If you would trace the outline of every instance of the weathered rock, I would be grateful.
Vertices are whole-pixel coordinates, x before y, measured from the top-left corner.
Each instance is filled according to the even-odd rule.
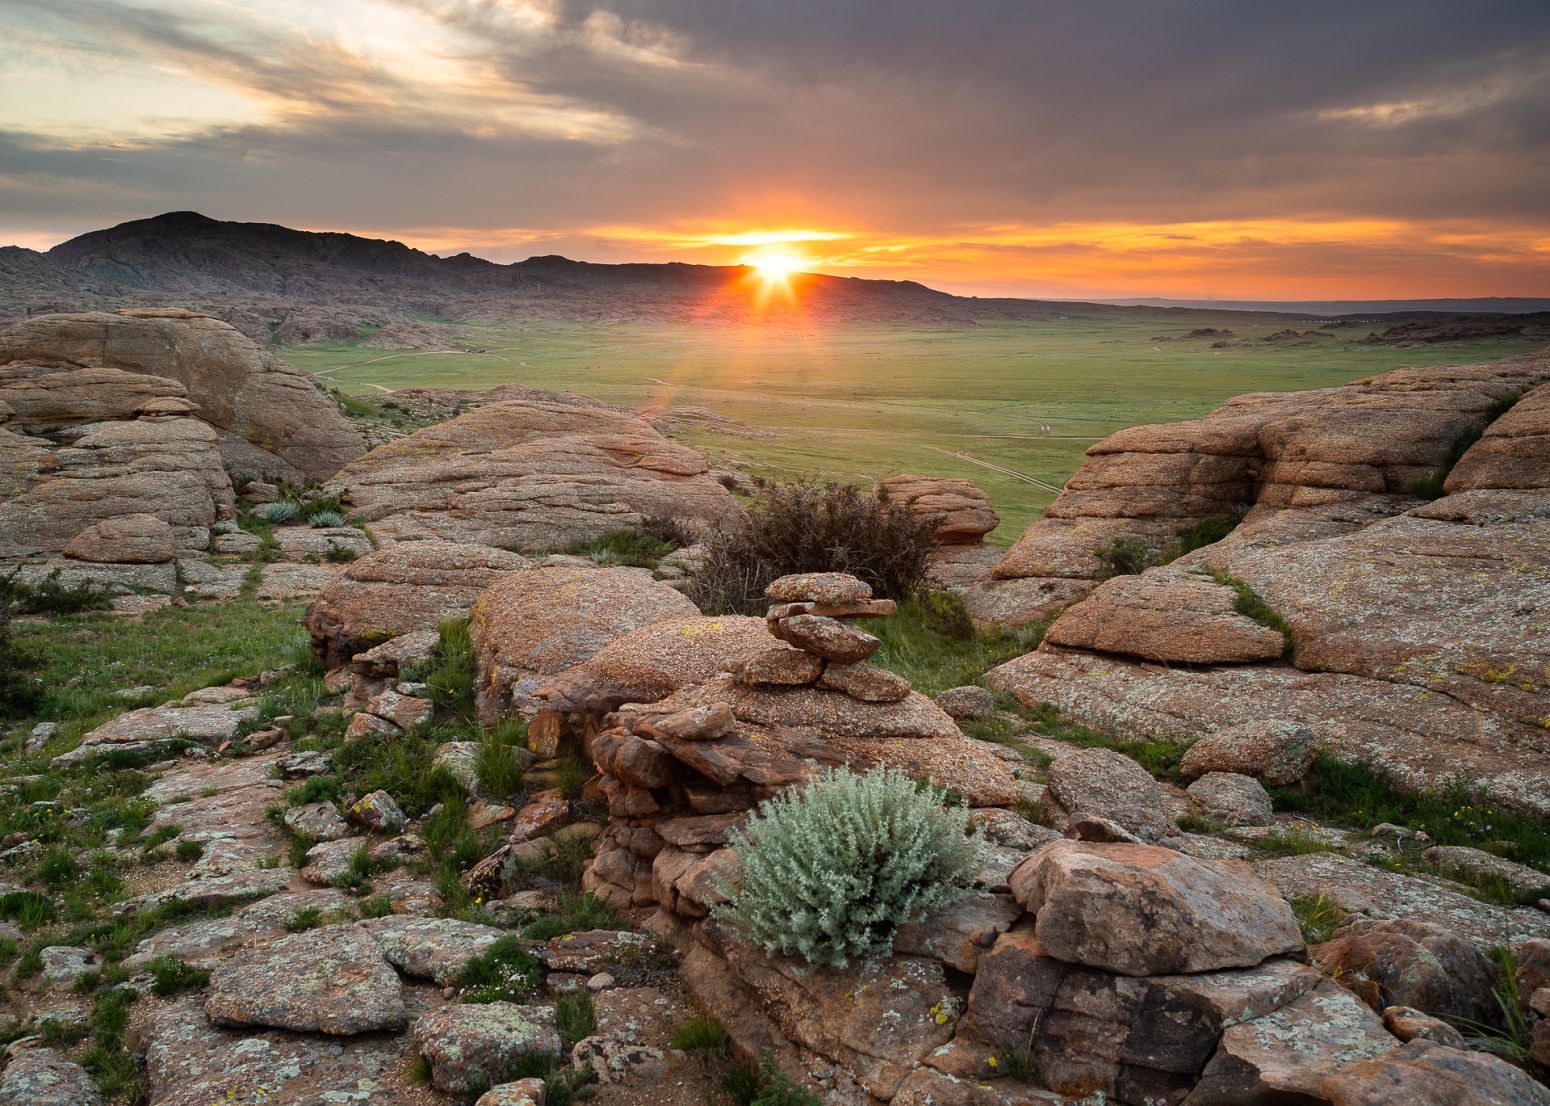
[[[895,936],[894,951],[900,954],[932,957],[959,971],[973,975],[981,955],[992,947],[998,937],[1012,927],[1022,913],[1022,907],[1009,895],[981,893],[966,898],[923,919],[900,927]]]
[[[504,935],[503,931],[494,927],[447,918],[430,918],[389,915],[362,921],[362,926],[372,937],[386,960],[405,975],[432,980],[441,985],[451,985],[469,962],[479,956]]]
[[[807,614],[800,614],[769,622],[769,630],[778,638],[804,651],[842,665],[854,664],[867,659],[881,644],[880,639],[858,627],[827,616]]]
[[[1118,576],[1103,583],[1089,597],[1067,608],[1046,631],[1045,640],[1054,645],[1114,653],[1168,663],[1221,664],[1280,658],[1284,645],[1281,634],[1234,611],[1235,591],[1208,577],[1169,566],[1151,569],[1139,575]]]
[[[229,959],[233,952],[244,945],[260,943],[284,936],[287,924],[304,911],[315,911],[321,916],[348,909],[354,903],[344,893],[333,889],[281,892],[260,900],[225,917],[195,921],[161,930],[142,940],[122,964],[131,972],[142,972],[152,959],[162,956],[176,957],[196,967],[211,968]]]
[[[255,1025],[334,1035],[348,1035],[404,1028],[407,1018],[401,984],[369,933],[357,924],[329,926],[279,939],[267,947],[240,952],[212,973],[205,1001],[205,1013],[214,1025]]]
[[[1167,811],[1162,789],[1149,773],[1130,758],[1112,750],[1093,748],[1074,752],[1051,763],[1048,774],[1048,797],[1051,801],[1045,812],[1046,819],[1060,825],[1068,814],[1087,813],[1110,819],[1146,840],[1157,840],[1177,831]]]
[[[1550,890],[1550,875],[1536,868],[1510,861],[1479,849],[1463,846],[1433,846],[1423,851],[1422,860],[1447,872],[1498,881],[1513,892],[1522,895]]]
[[[383,541],[434,538],[536,549],[562,547],[660,517],[708,531],[737,509],[731,495],[710,476],[702,455],[663,437],[634,411],[583,398],[506,386],[500,398],[457,417],[380,446],[339,473],[355,512]]]
[[[413,1027],[413,1039],[430,1066],[432,1084],[439,1090],[463,1094],[509,1080],[525,1055],[563,1055],[553,1008],[498,1002],[488,1004],[447,1006],[422,1016]]]
[[[825,663],[822,657],[785,645],[768,648],[744,662],[738,670],[739,679],[747,685],[804,686],[815,683],[824,671]]]
[[[480,593],[509,574],[532,567],[527,558],[487,546],[438,541],[420,541],[388,546],[347,565],[307,610],[306,621],[316,653],[332,667],[349,661],[354,655],[410,632],[433,630],[443,619],[468,613]]]
[[[1273,956],[1300,952],[1304,947],[1296,919],[1287,903],[1244,865],[1233,862],[1207,862],[1154,846],[1063,841],[1044,846],[1010,875],[1014,898],[1036,917],[1036,936],[1048,955],[1068,962],[1133,976],[1254,966]]]
[[[376,679],[393,679],[431,662],[439,642],[439,632],[433,627],[399,635],[354,656],[350,662],[350,671],[364,677]]]
[[[324,480],[365,450],[361,437],[322,389],[306,374],[270,354],[228,324],[202,315],[169,311],[156,314],[141,310],[128,314],[87,313],[38,316],[17,324],[0,335],[0,365],[10,360],[33,366],[28,376],[33,379],[44,373],[110,368],[175,380],[199,408],[199,418],[220,430],[228,468],[241,484],[259,475],[299,482]],[[10,378],[13,369],[0,372],[0,388]],[[182,396],[182,391],[159,390],[157,394]]]
[[[113,517],[87,527],[64,547],[62,555],[78,560],[111,563],[166,563],[175,559],[177,549],[173,530],[163,519],[151,514],[132,514]]]
[[[1375,983],[1379,997],[1376,1010],[1395,1005],[1411,1007],[1435,1016],[1491,1024],[1501,1017],[1493,995],[1498,976],[1493,965],[1471,942],[1440,925],[1412,919],[1395,919],[1373,922],[1353,918],[1338,928],[1330,941],[1309,948],[1310,962],[1355,989],[1363,980]]]
[[[1200,1081],[1184,1101],[1192,1106],[1268,1106],[1295,1101],[1318,1102],[1326,1078],[1346,1066],[1380,1057],[1397,1049],[1399,1043],[1386,1032],[1381,1021],[1345,990],[1327,980],[1282,1007],[1241,1024],[1225,1027],[1215,1054],[1203,1070]]]
[[[89,972],[99,969],[102,965],[101,957],[97,952],[85,948],[69,946],[50,946],[42,949],[40,953],[43,978],[53,982],[65,982],[72,981]]]
[[[667,584],[653,579],[649,571],[635,568],[542,568],[506,578],[487,589],[475,606],[469,622],[478,665],[477,698],[480,717],[490,723],[512,707],[536,707],[533,693],[549,678],[592,657],[609,642],[651,623],[698,616],[694,604]]]
[[[1436,923],[1468,939],[1481,949],[1531,938],[1550,938],[1550,916],[1532,907],[1507,907],[1478,900],[1432,882],[1328,853],[1317,853],[1256,862],[1253,869],[1286,896],[1322,896],[1348,910],[1376,919],[1411,919]]]
[[[1188,781],[1212,772],[1237,773],[1255,778],[1273,786],[1290,786],[1300,782],[1312,766],[1318,750],[1318,740],[1313,731],[1297,723],[1271,720],[1247,722],[1208,734],[1197,741],[1187,750],[1180,764],[1180,774]]]
[[[927,782],[960,796],[972,807],[1005,807],[1016,803],[1021,795],[1020,785],[1002,759],[987,752],[981,744],[959,736],[925,741],[909,738],[836,738],[829,741],[832,751],[854,770],[863,772],[880,765],[900,769],[913,778]]]
[[[1390,1006],[1382,1010],[1381,1014],[1385,1027],[1402,1042],[1420,1039],[1452,1047],[1462,1048],[1466,1045],[1462,1034],[1450,1024],[1408,1006]]]
[[[401,729],[408,730],[431,719],[435,710],[435,703],[427,698],[403,695],[391,689],[387,689],[373,697],[367,702],[366,710],[376,716],[391,722]]]
[[[100,1106],[103,1100],[94,1082],[82,1068],[51,1048],[23,1048],[13,1055],[0,1078],[0,1106]]]
[[[226,702],[200,703],[187,699],[175,704],[137,709],[122,714],[88,732],[74,751],[54,759],[55,765],[74,764],[117,748],[145,747],[146,743],[155,743],[170,748],[187,741],[213,746],[232,739],[245,721],[256,714],[256,708],[251,699],[244,697]]]
[[[1523,1071],[1490,1054],[1447,1047],[1417,1039],[1381,1057],[1346,1067],[1328,1076],[1322,1086],[1322,1097],[1333,1106],[1388,1106],[1399,1103],[1409,1106],[1550,1106],[1550,1090]]]
[[[834,572],[797,573],[778,578],[766,587],[765,596],[775,602],[810,602],[828,604],[841,604],[869,600],[873,594],[870,585],[849,574]]]
[[[852,698],[867,702],[902,702],[911,692],[912,688],[909,680],[890,672],[865,664],[838,664],[830,663],[823,672],[818,686],[842,692]]]
[[[546,1094],[545,1082],[541,1079],[529,1078],[499,1085],[488,1090],[476,1101],[475,1106],[544,1106]]]
[[[363,797],[351,805],[348,811],[350,819],[372,831],[391,835],[400,833],[407,824],[407,818],[391,795],[380,789]]]
[[[967,685],[944,690],[933,698],[936,704],[955,720],[983,721],[992,718],[995,712],[994,694],[982,687]]]
[[[912,475],[899,475],[880,481],[877,486],[879,494],[894,502],[906,505],[917,515],[936,520],[933,539],[942,545],[971,544],[976,542],[999,525],[1001,519],[992,508],[989,498],[972,481]]]
[[[305,557],[341,557],[357,558],[372,552],[373,546],[368,536],[361,530],[352,526],[324,527],[296,527],[276,529],[274,536],[283,558],[297,561]]]
[[[703,741],[716,740],[726,736],[733,728],[736,723],[730,707],[725,701],[701,705],[653,718],[653,726],[669,737],[682,741]]]
[[[316,841],[332,841],[348,836],[350,831],[348,824],[331,801],[321,801],[292,808],[286,811],[283,819],[286,826],[295,832]]]
[[[1188,796],[1201,812],[1208,817],[1232,826],[1262,826],[1271,824],[1273,811],[1270,796],[1259,782],[1250,776],[1228,772],[1211,772],[1202,776],[1187,788]]]
[[[692,616],[655,622],[627,632],[611,640],[589,658],[544,682],[532,695],[551,709],[603,714],[627,703],[652,703],[680,689],[702,683],[768,650],[771,642],[763,619],[735,616]]]

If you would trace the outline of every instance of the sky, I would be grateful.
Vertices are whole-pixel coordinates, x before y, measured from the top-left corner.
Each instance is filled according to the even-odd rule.
[[[554,252],[585,260],[736,263],[773,254],[816,272],[913,280],[979,295],[1306,299],[1550,294],[1550,2],[1541,0],[611,0],[2,0],[0,17],[0,242],[42,249],[82,232],[171,210],[392,238],[441,254],[466,250],[501,262]]]

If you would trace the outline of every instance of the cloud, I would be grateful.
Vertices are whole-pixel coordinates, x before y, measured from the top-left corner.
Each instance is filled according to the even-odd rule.
[[[1410,282],[1420,261],[1359,230],[1374,223],[1399,228],[1458,280],[1461,251],[1477,250],[1491,279],[1548,284],[1542,252],[1521,254],[1519,242],[1550,238],[1550,8],[1537,0],[1429,0],[1249,5],[1223,0],[1076,2],[880,0],[707,4],[694,0],[265,0],[74,0],[66,17],[47,0],[11,0],[0,12],[0,32],[15,44],[0,63],[10,93],[0,105],[0,237],[74,232],[171,208],[197,208],[215,216],[393,233],[454,228],[425,238],[504,256],[528,243],[592,256],[727,259],[755,244],[790,242],[836,271],[902,274],[1000,287],[1047,288],[1051,251],[1100,257],[1120,281],[1128,251],[1178,262],[1134,272],[1134,279],[1187,280],[1190,264],[1217,280],[1230,271],[1201,259],[1238,256],[1259,281],[1268,258],[1296,250],[1299,275],[1325,256],[1332,279],[1382,279],[1357,253]],[[1439,240],[1439,226],[1475,227],[1469,244]]]

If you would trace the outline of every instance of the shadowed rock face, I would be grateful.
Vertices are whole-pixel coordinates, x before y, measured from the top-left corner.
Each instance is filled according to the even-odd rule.
[[[1041,594],[1079,600],[1055,620],[1040,649],[992,671],[988,682],[1030,704],[1052,702],[1074,721],[1106,729],[1159,736],[1193,736],[1270,718],[1313,729],[1320,744],[1345,759],[1375,764],[1408,787],[1433,788],[1462,772],[1518,808],[1550,813],[1550,682],[1550,383],[1550,356],[1543,353],[1485,365],[1396,372],[1364,384],[1306,394],[1241,397],[1200,422],[1128,430],[1099,445],[1047,519],[1035,524],[995,571],[1010,578],[985,586],[971,604],[1002,603],[1001,589],[1020,588],[1037,611],[1049,609]],[[1140,576],[1116,577],[1081,599],[1096,540],[1119,534],[1169,536],[1209,503],[1222,510],[1234,497],[1257,504],[1226,538]],[[1493,403],[1520,389],[1523,397],[1463,453],[1434,501],[1404,494],[1419,476],[1435,479],[1452,451],[1481,428]],[[1288,628],[1294,648],[1280,661],[1273,628],[1241,613],[1243,597],[1210,576],[1243,584]],[[1200,483],[1199,474],[1230,463],[1242,478],[1229,497],[1226,483]]]
[[[26,409],[19,408],[17,421],[76,422],[106,415],[96,407],[113,407],[112,417],[132,417],[135,405],[158,396],[186,397],[197,405],[199,418],[217,428],[223,459],[238,485],[252,479],[323,481],[365,450],[362,438],[308,375],[272,355],[225,322],[180,309],[131,309],[111,314],[100,312],[40,316],[17,324],[0,336],[0,397],[14,388],[29,400]]]
[[[381,542],[433,538],[511,547],[554,548],[600,536],[656,517],[670,518],[691,529],[709,530],[736,508],[731,494],[709,475],[707,463],[698,452],[664,438],[635,412],[583,399],[537,393],[497,402],[378,447],[338,474],[358,517],[369,523]]]

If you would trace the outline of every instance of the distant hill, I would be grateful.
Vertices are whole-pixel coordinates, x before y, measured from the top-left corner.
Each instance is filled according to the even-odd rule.
[[[0,246],[0,323],[43,313],[123,306],[172,304],[197,308],[228,320],[253,337],[290,344],[348,339],[376,330],[381,344],[420,345],[436,343],[435,322],[476,319],[523,320],[763,322],[903,322],[938,325],[972,325],[979,321],[1077,318],[1155,310],[1159,326],[1186,325],[1197,313],[1187,308],[954,296],[914,282],[792,274],[792,295],[766,289],[750,267],[683,264],[593,264],[550,255],[502,265],[464,253],[444,258],[399,243],[342,233],[301,231],[273,224],[219,221],[194,212],[173,212],[81,235],[44,252]],[[1227,305],[1209,304],[1198,316],[1218,317]],[[1279,305],[1302,318],[1309,313],[1299,305]]]
[[[1099,299],[1099,303],[1124,306],[1144,306],[1303,314],[1327,317],[1368,314],[1417,313],[1463,313],[1518,314],[1550,311],[1550,298],[1514,297],[1444,298],[1434,299],[1380,300],[1278,301],[1169,299],[1156,297]]]

